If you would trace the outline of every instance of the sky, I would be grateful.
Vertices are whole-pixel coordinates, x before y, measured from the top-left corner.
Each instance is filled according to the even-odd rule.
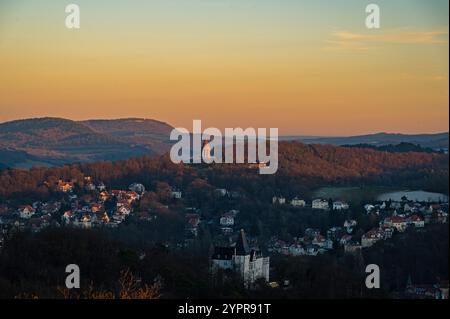
[[[282,135],[332,135],[341,136],[380,132],[427,133],[448,131],[449,127],[449,57],[448,0],[342,0],[338,1],[312,0],[110,0],[106,1],[78,0],[0,0],[0,122],[24,118],[49,116],[73,119],[140,117],[160,120],[190,130],[194,119],[202,120],[203,127],[247,127],[278,128]],[[68,29],[65,25],[65,6],[70,3],[78,4],[81,11],[81,29]],[[377,3],[381,10],[381,29],[367,29],[365,8],[368,3]]]

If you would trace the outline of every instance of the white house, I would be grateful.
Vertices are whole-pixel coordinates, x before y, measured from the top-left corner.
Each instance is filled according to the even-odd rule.
[[[29,205],[24,205],[26,206],[20,206],[18,210],[20,217],[26,219],[30,219],[35,213],[36,212],[34,208]]]
[[[172,190],[171,193],[171,197],[175,199],[181,199],[182,197],[182,192],[178,190]]]
[[[412,225],[417,228],[423,228],[425,225],[423,218],[417,215],[413,215],[408,219],[408,223]]]
[[[281,197],[275,196],[272,199],[272,203],[275,204],[284,204],[286,203],[286,199],[284,197],[280,196]]]
[[[325,210],[329,209],[329,204],[327,200],[321,199],[316,199],[312,201],[312,208],[315,209],[320,209]]]
[[[288,249],[289,255],[294,256],[301,256],[306,254],[306,252],[302,245],[298,244],[291,244]]]
[[[349,209],[349,205],[345,202],[341,201],[337,201],[333,202],[333,210],[345,210]]]
[[[234,218],[233,214],[229,213],[226,213],[225,215],[224,213],[220,219],[220,225],[223,226],[233,226],[234,224]]]
[[[376,207],[374,205],[370,204],[366,204],[365,206],[364,204],[364,208],[368,214],[369,213]]]
[[[400,232],[404,232],[406,229],[407,223],[405,219],[405,218],[398,216],[392,216],[384,219],[383,224],[384,226],[396,228],[395,229]]]
[[[301,199],[300,199],[297,197],[296,197],[292,199],[290,203],[292,205],[290,206],[297,207],[305,207],[306,205],[306,204],[305,200]]]

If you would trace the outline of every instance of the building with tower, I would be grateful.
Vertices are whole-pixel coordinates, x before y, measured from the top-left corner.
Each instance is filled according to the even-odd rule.
[[[228,270],[239,274],[247,288],[251,287],[257,279],[264,279],[267,283],[269,280],[269,273],[270,261],[269,257],[264,257],[259,249],[249,247],[244,230],[241,230],[236,243],[230,247],[214,247],[214,251],[211,260],[211,270],[213,274],[219,270]]]

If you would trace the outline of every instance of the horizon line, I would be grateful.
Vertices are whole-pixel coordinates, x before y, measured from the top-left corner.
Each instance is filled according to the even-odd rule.
[[[450,130],[444,131],[423,132],[417,133],[391,132],[380,130],[378,131],[374,131],[362,133],[357,133],[350,135],[321,135],[313,134],[311,135],[302,133],[292,134],[287,134],[279,135],[279,137],[290,138],[288,137],[319,138],[345,138],[362,136],[382,134],[411,136],[418,135],[432,135],[449,134]],[[174,129],[177,129],[177,127],[164,120],[160,120],[153,118],[142,117],[132,116],[128,117],[100,118],[89,118],[76,120],[70,118],[54,116],[43,116],[41,117],[33,117],[19,118],[3,121],[0,122],[0,126],[1,125],[12,122],[21,121],[31,120],[48,119],[55,119],[71,121],[75,122],[98,121],[107,121],[130,120],[137,120],[152,121],[161,123],[170,126]],[[190,131],[191,135],[193,133]],[[244,127],[240,127],[244,129]]]

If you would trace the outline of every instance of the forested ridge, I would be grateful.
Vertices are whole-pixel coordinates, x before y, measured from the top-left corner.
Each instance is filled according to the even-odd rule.
[[[163,156],[146,156],[117,161],[100,161],[93,163],[75,164],[49,168],[35,167],[28,170],[16,169],[5,169],[0,172],[0,199],[4,200],[16,196],[49,196],[53,185],[60,179],[78,181],[82,185],[84,176],[89,176],[110,186],[126,186],[135,181],[150,185],[156,181],[164,181],[179,188],[184,188],[197,178],[206,178],[212,185],[230,188],[245,187],[247,191],[255,193],[262,192],[277,192],[289,194],[297,191],[307,192],[316,187],[327,185],[360,185],[369,184],[389,186],[416,187],[448,194],[448,155],[433,153],[392,153],[366,149],[337,147],[329,145],[308,145],[297,142],[281,142],[279,148],[279,168],[276,174],[267,176],[259,175],[257,169],[251,169],[245,164],[236,165],[226,164],[199,165],[173,164],[167,154]]]

